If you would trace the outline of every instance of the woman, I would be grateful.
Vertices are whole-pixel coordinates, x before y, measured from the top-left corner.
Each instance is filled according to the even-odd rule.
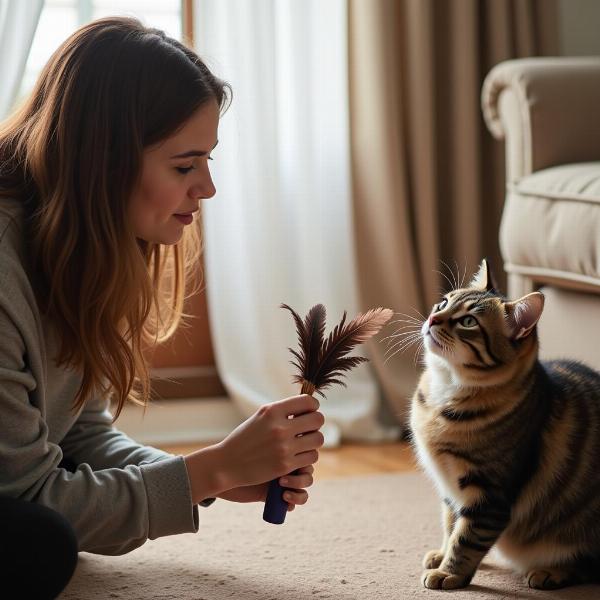
[[[196,54],[176,41],[129,18],[107,18],[86,25],[70,37],[49,60],[28,102],[0,127],[0,498],[0,540],[14,535],[20,544],[2,563],[23,588],[31,578],[23,575],[42,568],[56,580],[36,589],[37,597],[54,597],[66,584],[74,569],[78,550],[106,554],[124,554],[152,538],[199,530],[197,504],[209,505],[215,497],[237,502],[264,501],[268,480],[296,470],[282,482],[290,508],[305,503],[322,437],[323,417],[311,395],[294,396],[263,407],[221,442],[181,457],[139,445],[114,428],[108,402],[113,400],[117,417],[128,398],[145,404],[150,390],[145,355],[174,332],[182,315],[183,300],[199,264],[199,237],[193,217],[200,201],[216,194],[207,163],[216,144],[219,118],[230,97],[228,86],[213,76]],[[31,565],[31,549],[40,543],[37,527],[27,533],[23,525],[32,515],[53,529],[39,553],[41,564]]]

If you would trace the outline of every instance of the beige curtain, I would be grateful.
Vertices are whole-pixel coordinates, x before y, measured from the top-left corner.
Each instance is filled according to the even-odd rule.
[[[498,244],[498,230],[504,194],[503,146],[493,140],[485,128],[480,111],[480,92],[484,76],[494,64],[509,58],[557,53],[556,0],[349,0],[349,45],[351,152],[361,310],[380,305],[413,315],[417,309],[425,315],[442,290],[450,287],[439,271],[444,270],[443,261],[456,270],[471,272],[484,256],[489,259],[500,282],[504,283]],[[399,422],[405,422],[408,404],[419,371],[413,349],[386,360],[386,343],[372,343],[369,349],[388,405]]]

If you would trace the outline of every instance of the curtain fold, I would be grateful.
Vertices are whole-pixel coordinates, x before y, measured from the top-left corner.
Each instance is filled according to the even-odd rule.
[[[430,0],[348,0],[351,161],[360,308],[383,305],[415,317],[418,311],[426,314],[443,289],[450,288],[446,278],[454,280],[473,270],[484,256],[490,260],[500,281],[504,282],[498,242],[498,229],[504,197],[504,159],[501,146],[494,143],[485,128],[480,111],[480,92],[484,77],[493,65],[505,59],[557,53],[558,45],[556,6],[555,0],[457,0],[449,3]],[[414,348],[385,357],[386,348],[379,344],[368,345],[387,402],[399,422],[406,422],[408,402],[418,374]]]
[[[217,367],[229,395],[246,417],[263,404],[300,392],[291,381],[293,370],[288,349],[297,347],[294,323],[289,313],[278,307],[284,301],[303,316],[314,303],[323,303],[328,311],[328,332],[340,319],[345,309],[351,319],[358,311],[355,271],[349,161],[347,38],[347,8],[345,0],[304,0],[255,0],[249,3],[232,0],[198,0],[195,4],[195,47],[216,73],[232,83],[234,101],[221,123],[213,170],[218,196],[203,205],[207,299]],[[379,424],[380,391],[368,365],[359,367],[346,377],[348,388],[333,387],[320,405],[327,419],[323,432],[330,447],[344,439],[377,441],[399,437],[399,428]]]
[[[0,64],[0,121],[8,116],[17,97],[27,60],[44,2],[40,0],[0,0],[0,57],[2,57]]]

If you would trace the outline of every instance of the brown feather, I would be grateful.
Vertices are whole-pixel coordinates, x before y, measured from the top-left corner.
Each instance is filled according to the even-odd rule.
[[[291,361],[294,366],[296,366],[300,374],[294,377],[294,382],[302,384],[303,380],[309,380],[318,367],[320,352],[323,343],[325,327],[326,311],[324,305],[318,304],[312,307],[306,316],[304,322],[296,312],[285,303],[280,306],[290,311],[295,321],[299,344],[299,352],[289,348],[290,352],[294,355],[297,361]]]
[[[393,310],[381,308],[372,309],[356,317],[346,325],[346,312],[344,312],[341,322],[336,326],[324,342],[324,336],[326,311],[322,304],[315,305],[309,312],[303,322],[297,313],[286,304],[280,306],[290,311],[295,321],[301,351],[290,350],[297,360],[291,362],[299,371],[294,377],[294,382],[302,384],[302,392],[311,394],[315,391],[324,397],[323,389],[335,384],[346,385],[341,378],[348,371],[363,362],[369,362],[365,357],[350,357],[346,356],[354,347],[367,340],[378,332],[393,315]]]

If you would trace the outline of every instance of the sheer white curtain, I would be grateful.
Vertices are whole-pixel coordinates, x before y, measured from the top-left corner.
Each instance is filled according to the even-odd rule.
[[[197,0],[195,6],[195,39],[197,51],[217,74],[231,83],[235,100],[221,122],[213,172],[218,195],[203,205],[206,248],[206,279],[211,327],[218,367],[230,396],[246,416],[262,404],[300,392],[292,383],[289,347],[298,346],[291,314],[278,307],[284,301],[303,316],[312,305],[321,301],[328,310],[328,332],[347,309],[350,319],[357,313],[356,289],[350,198],[347,59],[347,18],[345,0],[252,0]],[[361,366],[347,377],[347,388],[332,388],[320,405],[328,420],[324,430],[327,445],[336,445],[341,438],[373,441],[397,437],[398,431],[378,423],[380,396],[369,366]]]
[[[17,96],[24,70],[44,1],[40,0],[0,0],[0,120],[4,119],[9,113]]]

